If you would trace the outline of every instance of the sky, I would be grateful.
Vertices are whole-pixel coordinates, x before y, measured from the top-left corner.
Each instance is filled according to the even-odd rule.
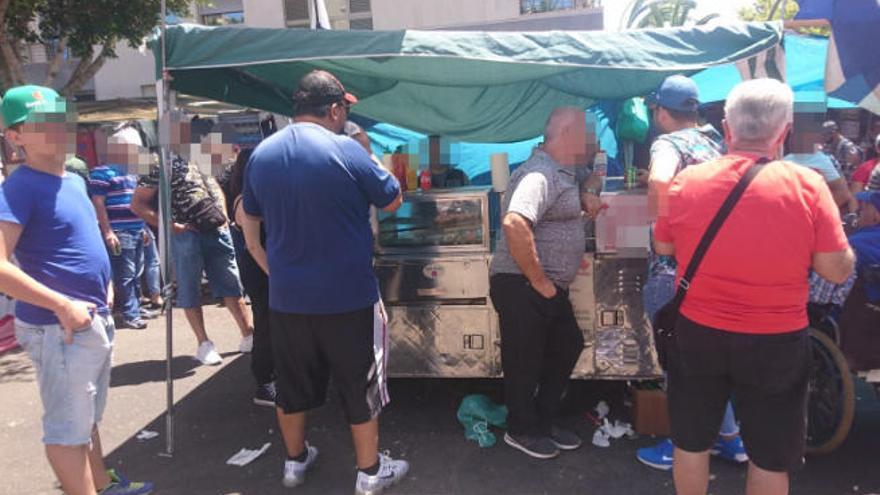
[[[696,19],[712,13],[719,13],[723,18],[730,19],[737,19],[737,11],[741,8],[752,4],[753,0],[697,0],[698,6],[694,14],[693,14]],[[605,20],[604,22],[606,30],[617,30],[624,12],[632,0],[604,0],[603,5],[605,13]]]

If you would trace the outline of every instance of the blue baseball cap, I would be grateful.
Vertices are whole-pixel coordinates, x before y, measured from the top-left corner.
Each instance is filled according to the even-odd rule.
[[[693,112],[698,110],[699,104],[699,94],[697,86],[690,78],[682,75],[674,75],[666,78],[657,90],[646,98],[647,103],[656,105],[673,110],[684,112]]]
[[[871,204],[880,212],[880,191],[866,190],[868,191],[863,191],[856,194],[856,197],[858,201]]]

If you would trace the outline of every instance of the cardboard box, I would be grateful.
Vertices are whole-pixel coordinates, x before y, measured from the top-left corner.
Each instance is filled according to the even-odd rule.
[[[661,390],[645,390],[633,389],[633,422],[635,431],[640,434],[668,437],[670,434],[669,417],[668,413],[666,392]]]

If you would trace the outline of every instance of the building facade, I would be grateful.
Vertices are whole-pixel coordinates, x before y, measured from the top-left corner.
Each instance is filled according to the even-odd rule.
[[[324,0],[332,29],[398,30],[405,29],[494,30],[603,30],[603,8],[599,0]],[[309,28],[315,0],[213,0],[208,6],[192,6],[193,18],[185,21],[214,26],[243,26],[269,28]],[[151,52],[120,45],[117,59],[109,60],[96,76],[93,85],[96,98],[100,100],[123,98],[151,97],[155,95],[153,57]]]

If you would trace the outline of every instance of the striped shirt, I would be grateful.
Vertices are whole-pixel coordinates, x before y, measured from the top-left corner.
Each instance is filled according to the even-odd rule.
[[[134,230],[141,230],[144,226],[144,221],[133,213],[131,209],[132,196],[137,185],[137,175],[125,175],[114,166],[104,165],[93,169],[89,176],[89,193],[93,196],[104,196],[106,209],[111,228],[115,231]]]

